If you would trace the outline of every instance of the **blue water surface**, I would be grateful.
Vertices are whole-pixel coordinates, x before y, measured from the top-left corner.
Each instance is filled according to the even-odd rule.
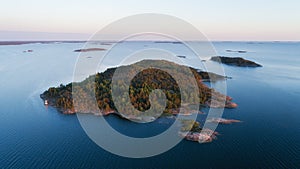
[[[42,92],[50,87],[71,82],[74,68],[78,54],[72,51],[82,47],[83,43],[59,43],[0,46],[0,126],[1,130],[0,137],[0,168],[151,168],[300,168],[300,56],[300,43],[294,42],[213,42],[219,55],[230,56],[237,56],[252,60],[264,66],[260,68],[241,68],[224,65],[225,74],[233,78],[227,81],[227,92],[239,106],[235,109],[225,109],[222,117],[237,119],[244,122],[228,125],[219,125],[217,131],[221,134],[213,143],[201,144],[184,140],[172,149],[160,155],[142,159],[133,159],[117,156],[102,149],[87,136],[81,127],[76,115],[65,115],[61,114],[51,107],[45,107],[39,96]],[[167,124],[163,119],[149,124],[138,125],[114,116],[109,116],[105,119],[120,131],[138,135],[146,130],[151,131],[155,134],[162,129],[166,128]],[[248,53],[227,53],[226,49],[235,50],[246,50]],[[178,44],[170,44],[166,48],[178,51]],[[148,42],[147,46],[158,45],[152,42]],[[22,51],[33,49],[31,53]],[[140,46],[132,43],[127,46]]]

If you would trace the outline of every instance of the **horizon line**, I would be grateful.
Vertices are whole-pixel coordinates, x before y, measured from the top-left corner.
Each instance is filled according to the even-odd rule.
[[[66,33],[68,32],[53,32],[31,31],[18,31],[14,30],[10,31],[6,30],[0,30],[0,42],[4,42],[31,41],[55,41],[59,42],[66,41],[89,41],[93,36],[95,33],[72,32]],[[230,37],[224,38],[213,37],[212,35],[209,36],[205,34],[203,35],[206,37],[207,41],[214,42],[269,42],[299,42],[300,40],[300,39],[295,39],[288,37],[286,39],[282,37],[281,38],[277,38],[271,39],[263,37],[262,38],[256,37],[251,38],[247,37],[243,38],[232,37],[232,40]],[[144,38],[146,39],[138,39],[128,40],[131,41],[171,41],[173,40],[159,39],[151,39]],[[118,41],[118,39],[107,37],[110,39],[104,40],[96,40],[99,41]],[[182,40],[185,41],[204,41],[202,40],[188,39],[186,40]]]

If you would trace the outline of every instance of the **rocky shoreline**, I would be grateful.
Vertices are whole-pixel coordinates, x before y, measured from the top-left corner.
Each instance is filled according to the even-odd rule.
[[[232,119],[218,118],[213,118],[206,120],[209,122],[221,124],[226,124],[239,123],[242,121],[238,120]]]
[[[48,97],[44,94],[41,94],[40,97],[44,102],[47,101],[47,106],[55,107],[57,110],[63,114],[75,114],[79,112],[79,111],[78,111],[73,108],[64,108],[56,106],[57,99]],[[227,96],[227,98],[225,102],[220,102],[216,101],[210,102],[212,101],[207,101],[206,104],[200,106],[203,106],[201,107],[219,108],[227,108],[231,109],[239,107],[237,106],[239,105],[235,103],[228,99],[229,96]],[[113,110],[106,111],[104,110],[100,110],[100,109],[96,111],[91,111],[87,113],[89,113],[97,115],[104,115],[104,116],[115,113],[115,114],[120,115],[117,111]],[[180,109],[175,109],[174,111],[173,109],[171,114],[176,115],[178,114],[179,110]],[[199,110],[200,114],[202,113],[204,113]],[[86,113],[84,112],[80,112],[81,113]],[[187,113],[185,114],[189,114],[191,113]]]
[[[166,106],[163,112],[163,116],[173,116],[176,118],[180,109],[184,108],[184,115],[188,116],[194,113],[202,114],[200,107],[195,109],[192,106],[197,103],[192,103],[194,97],[199,97],[199,104],[201,107],[224,108],[236,108],[237,104],[233,102],[231,97],[224,95],[213,89],[208,87],[203,81],[210,80],[208,81],[222,80],[226,77],[211,73],[200,71],[196,69],[182,65],[178,65],[167,61],[158,61],[158,64],[166,64],[175,71],[175,67],[182,71],[176,72],[179,77],[186,78],[186,74],[185,69],[188,68],[193,72],[193,77],[187,77],[184,84],[188,88],[192,88],[190,81],[195,77],[197,83],[199,94],[185,91],[181,93],[176,81],[168,74],[158,69],[146,69],[132,79],[129,92],[130,96],[130,100],[135,109],[140,110],[136,112],[129,111],[126,115],[119,113],[116,108],[112,99],[111,92],[111,81],[116,68],[111,68],[101,73],[95,74],[80,82],[72,83],[65,85],[62,84],[57,87],[51,87],[40,95],[46,106],[50,106],[54,107],[60,112],[64,114],[88,113],[100,116],[105,116],[113,114],[125,119],[134,121],[149,122],[154,121],[157,117],[152,114],[144,114],[143,111],[149,109],[151,105],[149,101],[149,96],[152,90],[156,89],[160,89],[164,91],[166,98]],[[201,125],[197,122],[187,122],[185,129],[190,129],[190,125],[197,124],[191,131],[185,130],[186,134],[185,138],[188,140],[203,142],[211,142],[215,137],[215,133],[210,132],[199,127]],[[181,103],[182,97],[186,98],[182,100],[192,100],[188,103]],[[135,69],[139,63],[131,65],[131,69]],[[122,86],[122,81],[119,81],[119,87],[123,88],[126,86]],[[141,63],[154,62],[149,60],[145,60]],[[96,97],[97,105],[94,101],[91,97]],[[161,81],[155,81],[152,79],[161,79]],[[122,94],[117,99],[122,100]],[[124,73],[121,75],[125,77],[128,75]],[[73,101],[75,96],[76,98],[76,102]]]
[[[217,139],[217,135],[219,135],[219,133],[209,129],[202,129],[201,131],[197,132],[190,131],[184,132],[182,132],[182,131],[178,133],[180,137],[184,138],[189,141],[192,141],[202,143],[207,143],[212,142],[212,141]]]

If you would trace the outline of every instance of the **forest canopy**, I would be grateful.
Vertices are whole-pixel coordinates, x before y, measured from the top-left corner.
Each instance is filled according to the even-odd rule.
[[[185,79],[183,83],[189,87],[191,81],[196,80],[199,93],[185,92],[180,91],[178,84],[174,78],[167,72],[154,68],[147,68],[135,75],[130,84],[128,91],[130,97],[130,101],[133,107],[140,112],[144,112],[152,106],[157,106],[151,104],[149,100],[149,94],[156,89],[160,89],[167,99],[166,106],[163,112],[166,114],[175,114],[179,112],[180,105],[192,104],[195,97],[199,98],[199,104],[203,106],[210,106],[213,101],[215,107],[230,107],[231,101],[230,103],[231,98],[223,95],[205,85],[202,81],[209,81],[224,80],[226,77],[212,73],[206,72],[193,68],[177,64],[167,61],[144,60],[140,62],[121,67],[133,69],[140,69],[140,63],[152,62],[156,62],[156,64],[167,65],[170,70],[176,72],[180,79]],[[42,100],[47,100],[48,104],[55,107],[61,112],[66,114],[81,113],[90,113],[106,115],[110,113],[119,113],[116,108],[112,99],[112,91],[111,86],[113,75],[117,68],[110,68],[103,72],[94,74],[90,76],[81,82],[71,83],[64,85],[62,84],[57,87],[51,87],[41,95]],[[195,79],[187,79],[186,74],[187,67],[192,73],[194,77],[187,77]],[[76,95],[81,97],[76,97],[76,106],[74,106],[72,90],[76,90]],[[118,88],[123,89],[125,88],[124,82],[121,80],[117,82]],[[188,100],[188,103],[181,103],[183,100]],[[122,100],[122,93],[118,99]],[[126,76],[125,72],[122,76]],[[187,107],[185,111],[189,111]]]

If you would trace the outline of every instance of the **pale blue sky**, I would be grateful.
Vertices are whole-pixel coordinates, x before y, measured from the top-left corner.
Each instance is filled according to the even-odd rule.
[[[13,39],[18,37],[22,38],[26,31],[33,32],[79,33],[77,38],[85,38],[106,25],[116,20],[126,16],[142,13],[159,13],[172,15],[183,19],[197,27],[201,31],[211,40],[300,40],[300,0],[294,0],[204,0],[150,0],[146,1],[140,0],[60,0],[6,0],[2,0],[0,8],[0,40]],[[8,33],[4,31],[18,31],[23,32],[14,36],[13,32]],[[52,33],[49,39],[56,36]]]

